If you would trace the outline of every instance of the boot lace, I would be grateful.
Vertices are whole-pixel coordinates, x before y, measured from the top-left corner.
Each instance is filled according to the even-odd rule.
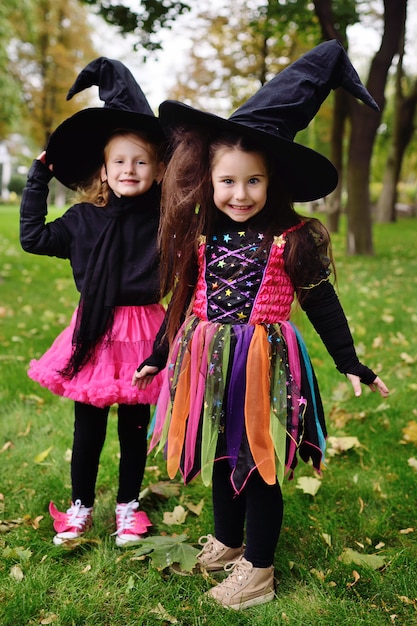
[[[236,561],[227,563],[224,567],[225,572],[230,572],[228,576],[220,585],[225,589],[229,589],[235,591],[244,584],[247,579],[253,568],[252,563],[251,563],[242,557]]]
[[[198,542],[202,549],[197,556],[198,557],[203,555],[208,557],[211,556],[216,556],[222,546],[220,544],[211,534],[209,534],[199,538]]]

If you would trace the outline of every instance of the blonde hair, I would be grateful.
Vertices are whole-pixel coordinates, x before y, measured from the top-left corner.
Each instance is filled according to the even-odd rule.
[[[75,202],[87,202],[99,207],[107,206],[109,200],[110,188],[107,182],[101,179],[101,172],[102,164],[98,169],[82,184],[77,187],[74,199]],[[150,153],[156,162],[163,162],[163,151],[164,147],[156,142],[146,131],[140,131],[133,129],[119,128],[112,131],[107,140],[103,150],[103,162],[104,166],[108,157],[110,142],[116,137],[125,137],[133,135],[146,143]]]

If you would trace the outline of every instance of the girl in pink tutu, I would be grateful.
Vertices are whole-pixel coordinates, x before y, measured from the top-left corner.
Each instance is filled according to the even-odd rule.
[[[56,532],[54,543],[58,545],[83,534],[91,525],[99,460],[105,439],[109,407],[118,403],[118,433],[120,445],[119,481],[116,511],[116,544],[122,546],[146,534],[151,522],[144,511],[139,510],[138,498],[145,468],[150,405],[156,402],[160,388],[160,376],[156,377],[145,391],[131,386],[131,371],[150,351],[156,333],[164,317],[159,290],[159,260],[156,243],[159,220],[160,186],[164,168],[161,150],[165,139],[160,126],[140,88],[123,63],[99,57],[80,73],[67,98],[92,85],[98,85],[100,98],[105,102],[104,107],[84,109],[63,122],[52,135],[46,150],[33,162],[22,198],[20,235],[22,247],[27,252],[69,259],[80,300],[69,326],[60,334],[42,357],[30,363],[29,376],[54,393],[75,400],[75,423],[71,465],[72,503],[67,512],[59,512],[51,501],[49,508]],[[46,224],[48,184],[53,175],[66,186],[78,191],[78,202],[56,220]]]

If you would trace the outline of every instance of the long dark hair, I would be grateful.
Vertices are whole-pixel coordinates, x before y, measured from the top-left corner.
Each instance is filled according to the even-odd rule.
[[[233,134],[210,135],[210,131],[197,128],[179,128],[173,137],[172,150],[163,183],[159,239],[161,258],[162,292],[172,292],[169,317],[166,333],[171,342],[179,327],[196,285],[198,268],[197,257],[199,238],[203,234],[209,237],[214,231],[220,214],[214,203],[211,176],[213,160],[220,149],[236,149],[260,154],[265,160],[269,176],[266,206],[253,219],[255,228],[261,227],[264,235],[262,247],[270,247],[274,236],[304,221],[305,226],[290,234],[286,248],[286,269],[290,276],[300,299],[304,297],[303,286],[320,279],[322,251],[328,248],[329,240],[327,231],[319,221],[304,218],[295,211],[274,157],[261,146],[244,137]],[[316,238],[311,234],[318,231],[321,247],[319,252],[316,246]]]

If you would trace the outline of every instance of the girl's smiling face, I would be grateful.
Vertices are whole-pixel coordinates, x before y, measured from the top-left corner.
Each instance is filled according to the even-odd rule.
[[[219,149],[216,153],[213,160],[211,177],[214,191],[213,198],[216,207],[234,221],[239,222],[244,222],[256,215],[264,208],[267,197],[267,191],[269,179],[266,161],[260,152],[248,152],[235,148],[224,147]]]
[[[133,197],[144,193],[149,190],[155,180],[160,180],[162,176],[162,164],[157,161],[156,152],[152,145],[132,133],[124,135],[117,135],[110,140],[105,149],[105,163],[101,171],[102,180],[106,180],[109,186],[118,197],[125,196]]]

